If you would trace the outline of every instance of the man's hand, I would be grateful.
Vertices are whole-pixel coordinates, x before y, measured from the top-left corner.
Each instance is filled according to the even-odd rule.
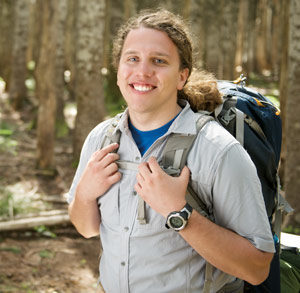
[[[169,213],[173,211],[182,209],[186,203],[185,198],[186,191],[189,180],[190,173],[189,168],[185,166],[182,171],[179,177],[172,177],[165,173],[161,168],[154,157],[151,157],[148,162],[142,163],[139,167],[139,171],[137,175],[137,182],[135,186],[135,189],[138,193],[155,211],[159,213],[165,217],[167,217]]]
[[[110,187],[121,179],[121,174],[118,170],[118,167],[115,161],[119,159],[119,155],[115,153],[110,153],[119,147],[117,143],[112,144],[104,148],[95,152],[91,157],[86,167],[78,184],[76,192],[76,196],[80,196],[83,201],[90,202],[96,200],[96,198],[104,194]]]

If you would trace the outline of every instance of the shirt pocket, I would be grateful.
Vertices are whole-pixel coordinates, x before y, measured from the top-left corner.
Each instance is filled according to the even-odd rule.
[[[149,206],[145,203],[145,214],[146,224],[141,224],[138,219],[138,215],[136,216],[135,223],[136,232],[143,235],[148,234],[153,234],[160,233],[166,230],[167,228],[165,227],[166,219],[161,215],[155,211]]]
[[[100,212],[101,216],[101,220],[103,224],[111,228],[116,228],[119,226],[120,222],[119,204],[120,192],[120,184],[119,182],[111,186],[111,187],[103,196],[99,197],[98,202]]]

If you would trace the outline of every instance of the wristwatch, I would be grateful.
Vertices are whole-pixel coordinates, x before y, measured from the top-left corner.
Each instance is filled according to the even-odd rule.
[[[183,229],[184,229],[187,224],[189,218],[190,218],[193,209],[187,202],[186,205],[179,211],[175,211],[170,213],[167,217],[166,224],[165,223],[166,228],[170,229],[170,228],[177,232]]]

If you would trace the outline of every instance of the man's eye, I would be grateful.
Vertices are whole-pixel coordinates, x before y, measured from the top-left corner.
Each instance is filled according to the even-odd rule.
[[[166,64],[166,61],[162,59],[156,58],[154,59],[154,63],[159,64]]]
[[[129,57],[128,60],[130,62],[134,62],[138,61],[137,57]]]

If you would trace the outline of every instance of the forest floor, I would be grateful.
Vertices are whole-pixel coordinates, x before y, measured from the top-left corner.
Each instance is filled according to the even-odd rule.
[[[61,226],[51,227],[41,226],[31,230],[25,230],[5,232],[0,232],[0,292],[26,293],[37,292],[57,293],[98,292],[104,292],[97,286],[99,258],[101,250],[99,238],[83,239],[69,223]],[[75,168],[72,163],[72,143],[69,135],[56,141],[55,152],[56,174],[51,176],[42,172],[36,168],[36,132],[32,127],[32,108],[28,107],[21,113],[13,111],[9,106],[6,97],[0,94],[0,215],[2,221],[12,217],[17,218],[43,211],[56,210],[67,210],[67,206],[64,202],[64,195],[68,190],[75,172]]]

